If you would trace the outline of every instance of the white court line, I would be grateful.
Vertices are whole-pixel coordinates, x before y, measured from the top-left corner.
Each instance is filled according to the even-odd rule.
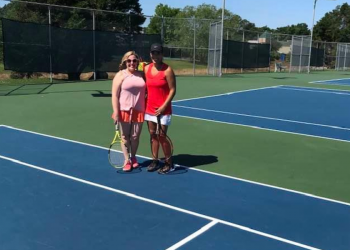
[[[318,136],[306,134],[299,133],[286,131],[282,130],[271,129],[257,126],[248,125],[237,123],[229,122],[225,122],[207,119],[181,115],[173,115],[175,114],[171,115],[174,116],[192,119],[197,120],[208,121],[212,122],[217,123],[232,125],[247,127],[255,129],[265,130],[270,131],[283,133],[296,135],[300,135],[308,137],[324,139],[328,140],[332,140],[337,141],[349,143],[350,141],[346,140],[338,139],[327,137]]]
[[[349,88],[350,84],[334,83],[320,82],[313,82],[315,83],[310,82],[309,83],[321,85],[334,86],[348,86]]]
[[[330,82],[342,80],[350,80],[350,78],[343,78],[341,79],[334,79],[328,80],[314,81],[308,82],[311,83],[315,83]]]
[[[289,88],[283,87],[279,87],[278,89],[290,90],[295,91],[303,91],[308,92],[323,93],[339,95],[349,95],[350,97],[350,92],[346,93],[336,92],[334,90],[328,91],[317,90],[305,89],[292,88],[288,87]]]
[[[350,90],[338,89],[331,88],[327,88],[311,87],[303,87],[299,86],[287,85],[280,85],[280,87],[284,87],[285,89],[285,87],[304,89],[310,89],[325,90],[334,91],[345,92],[350,93]]]
[[[285,122],[301,124],[308,125],[323,127],[325,127],[335,129],[350,131],[350,128],[346,128],[335,126],[320,124],[306,122],[284,119],[269,117],[260,116],[244,114],[240,113],[229,112],[221,111],[206,109],[190,107],[178,105],[173,105],[174,107],[178,107],[188,109],[198,110],[208,112],[219,113],[233,115],[239,116],[250,117],[254,118],[270,120],[281,121]]]
[[[244,179],[225,175],[200,169],[196,168],[190,168],[190,170],[201,172],[208,174],[222,177],[235,180],[257,185],[271,188],[284,191],[301,195],[321,200],[328,201],[334,203],[350,206],[350,203],[345,202],[327,198],[307,193],[275,186]],[[5,125],[3,125],[4,127],[15,130],[24,132],[41,136],[55,139],[63,141],[71,142],[77,144],[88,146],[105,150],[108,150],[108,148],[91,144],[86,143],[72,140],[58,137],[44,134],[27,130],[17,128]],[[324,139],[329,139],[337,141],[346,142],[350,142],[344,140],[328,138],[326,137],[315,136],[290,132],[282,131],[251,126],[239,124],[230,123],[222,122],[217,122],[231,125],[233,124],[239,126],[249,127],[259,129],[290,134],[299,135]],[[193,119],[209,121],[213,121],[211,120],[201,119],[197,118],[182,116],[178,116]],[[138,155],[141,157],[147,159],[152,159],[149,157]],[[185,165],[181,167],[186,167]]]
[[[346,140],[339,139],[327,137],[318,136],[306,134],[299,133],[286,131],[282,130],[272,129],[256,126],[230,122],[226,122],[213,120],[201,118],[198,118],[189,116],[179,115],[174,114],[171,116],[175,116],[185,118],[193,119],[195,120],[208,121],[216,123],[232,125],[247,127],[257,129],[270,131],[283,133],[296,135],[300,135],[308,137],[324,139],[328,140],[332,140],[336,141],[345,142],[349,143],[350,141]]]
[[[260,88],[244,90],[240,91],[232,92],[221,94],[206,96],[193,98],[178,100],[172,101],[172,103],[175,103],[185,101],[201,99],[216,97],[221,96],[230,95],[240,93],[254,91],[262,90],[264,89],[277,88],[283,85],[276,85],[278,86],[273,86]]]
[[[172,246],[166,249],[167,250],[175,250],[192,240],[205,232],[218,223],[219,223],[218,221],[214,220],[203,227],[199,230],[185,238]]]
[[[317,248],[316,248],[303,244],[280,237],[249,228],[241,225],[222,220],[212,217],[174,206],[161,202],[150,199],[117,189],[106,186],[85,180],[58,172],[50,170],[11,158],[0,155],[0,158],[21,165],[55,175],[72,180],[89,185],[120,194],[139,200],[170,209],[187,214],[191,215],[208,220],[213,221],[236,228],[268,238],[280,241],[288,244],[293,245],[307,249],[312,250],[322,250]]]

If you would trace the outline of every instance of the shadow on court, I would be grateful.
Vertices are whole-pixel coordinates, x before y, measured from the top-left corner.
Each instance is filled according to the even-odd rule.
[[[118,174],[127,174],[125,175],[132,174],[137,174],[142,172],[141,166],[140,168],[133,169],[133,170],[129,172],[125,172],[121,169],[116,170]]]
[[[172,175],[183,174],[187,172],[189,167],[196,167],[210,164],[218,162],[218,160],[217,156],[209,155],[197,155],[183,154],[173,155],[173,161],[176,166],[174,170],[166,175]],[[151,163],[151,159],[146,161],[142,162],[141,167],[142,171],[147,171],[147,166]]]
[[[31,84],[11,85],[5,85],[5,84],[0,86],[0,96],[20,95],[24,95],[41,94],[46,90],[54,84],[49,83],[47,84]]]
[[[273,79],[281,80],[288,79],[297,79],[297,77],[270,77]]]
[[[218,158],[217,156],[209,155],[201,155],[181,154],[177,154],[179,155],[174,155],[173,158],[174,163],[185,166],[190,167],[196,167],[204,165],[206,165],[218,162]]]
[[[96,90],[98,92],[96,95],[95,93],[90,95],[94,96],[92,97],[109,97],[110,99],[111,95],[112,94],[107,94],[102,91]]]
[[[187,173],[188,170],[187,167],[181,166],[176,166],[174,170],[166,174],[167,175],[174,175]],[[149,160],[142,162],[140,165],[140,169],[142,169],[142,171],[146,171],[147,173],[147,167],[152,161],[150,160]],[[165,163],[160,163],[160,166],[163,166],[164,164]],[[174,164],[179,165],[178,163],[174,161]],[[153,171],[156,172],[157,174],[157,171]]]

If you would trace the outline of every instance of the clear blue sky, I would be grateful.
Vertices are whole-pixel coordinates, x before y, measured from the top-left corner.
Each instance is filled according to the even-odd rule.
[[[240,15],[241,17],[254,23],[259,27],[266,25],[271,28],[275,28],[300,23],[307,23],[311,28],[312,20],[313,6],[314,0],[226,0],[226,9],[230,10],[232,13]],[[188,5],[193,6],[197,6],[204,3],[214,5],[218,8],[221,8],[222,4],[222,0],[164,0],[160,1],[148,0],[139,0],[140,3],[143,10],[143,14],[148,15],[153,15],[156,6],[160,3],[166,4],[173,8],[183,8]],[[315,23],[326,14],[325,13],[333,10],[336,6],[347,2],[347,0],[338,0],[334,1],[324,0],[318,0],[317,5]],[[0,0],[0,7],[9,2]]]

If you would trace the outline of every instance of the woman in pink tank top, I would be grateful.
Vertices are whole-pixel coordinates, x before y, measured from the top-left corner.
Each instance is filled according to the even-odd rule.
[[[163,62],[163,47],[159,44],[152,44],[150,56],[153,62],[145,67],[144,70],[146,74],[147,98],[147,102],[145,114],[145,119],[147,122],[148,128],[151,138],[151,145],[152,149],[159,148],[160,143],[156,135],[157,121],[157,117],[160,117],[160,122],[162,127],[162,131],[166,134],[171,121],[172,108],[171,107],[171,102],[176,92],[176,79],[172,68]],[[171,156],[160,169],[160,166],[158,159],[153,159],[147,169],[150,172],[157,170],[160,173],[165,174],[174,169],[174,168]],[[153,153],[157,156],[159,151]],[[160,133],[161,137],[163,132]]]
[[[136,158],[136,154],[139,143],[139,139],[141,132],[144,119],[145,105],[145,89],[146,89],[144,77],[144,73],[141,71],[136,71],[139,63],[139,56],[133,51],[128,51],[123,57],[119,69],[120,70],[113,79],[112,90],[112,103],[113,111],[112,118],[115,123],[119,122],[122,138],[125,142],[125,144],[130,150],[131,157],[130,159],[124,144],[123,147],[125,163],[122,171],[132,171],[133,168],[137,168],[139,165]]]

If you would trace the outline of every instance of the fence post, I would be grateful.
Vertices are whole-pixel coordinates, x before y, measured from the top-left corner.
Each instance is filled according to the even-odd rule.
[[[258,72],[258,68],[259,64],[258,66],[259,58],[259,43],[260,45],[259,41],[260,37],[258,32],[257,35],[257,48],[256,63],[256,67],[255,72]]]
[[[51,30],[51,8],[52,7],[48,6],[48,10],[49,22],[49,45],[50,51],[49,55],[50,67],[50,83],[53,83],[52,70],[52,47]]]
[[[242,42],[242,48],[241,63],[241,73],[243,73],[244,61],[244,50],[245,36],[245,32],[243,29]]]
[[[226,37],[227,43],[227,47],[228,47],[229,34],[229,30],[227,27]],[[226,62],[225,73],[227,73],[227,67],[228,53],[227,54],[228,50],[227,48],[226,54]],[[223,51],[223,48],[222,49]]]
[[[271,63],[271,59],[272,45],[272,34],[274,33],[266,33],[270,35],[270,39],[269,54],[269,65],[268,63],[269,67],[268,65],[269,69],[269,73],[271,73],[270,65]]]
[[[346,62],[347,52],[347,48],[348,44],[345,44],[345,51],[344,60],[343,71],[346,70]]]
[[[323,72],[325,69],[325,65],[326,51],[326,43],[324,43],[324,49],[323,62]]]
[[[93,56],[94,70],[93,75],[94,73],[94,81],[96,81],[96,48],[95,31],[96,26],[95,23],[95,12],[94,10],[92,11],[93,17]]]
[[[215,33],[214,48],[214,59],[213,63],[214,61],[213,66],[214,70],[213,71],[213,76],[217,75],[216,74],[216,69],[217,65],[216,64],[216,59],[217,45],[216,46],[217,38],[217,23],[215,23]]]
[[[161,41],[164,46],[164,18],[162,14],[161,21]]]
[[[294,39],[294,35],[292,35],[291,51],[290,54],[290,62],[289,73],[291,73],[293,61],[293,53]]]
[[[195,17],[193,17],[193,27],[194,33],[193,48],[193,76],[195,76],[196,56],[196,26]]]
[[[301,71],[301,65],[303,52],[304,38],[304,36],[302,36],[301,45],[300,53],[299,68],[299,74]]]

